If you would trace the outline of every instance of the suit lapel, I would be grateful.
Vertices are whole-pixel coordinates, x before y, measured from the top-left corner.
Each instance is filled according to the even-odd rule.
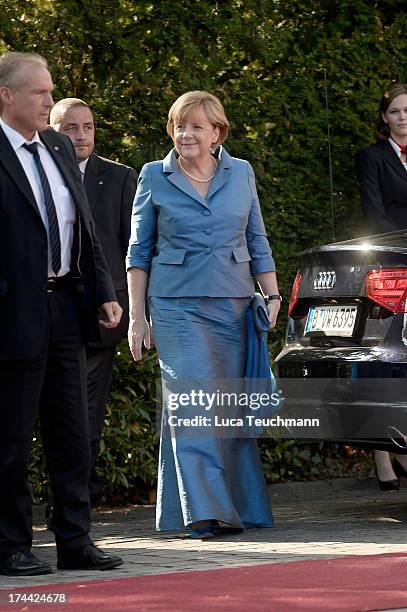
[[[0,161],[4,166],[17,186],[39,215],[41,215],[36,202],[35,197],[28,179],[18,157],[9,142],[0,126]]]
[[[393,168],[403,179],[407,181],[407,172],[397,154],[388,140],[387,140],[382,143],[381,150],[383,155],[386,160]]]
[[[231,168],[233,164],[232,159],[225,149],[222,146],[219,153],[218,162],[218,167],[211,185],[207,195],[207,199],[211,198],[228,180],[230,176],[231,172]]]
[[[174,185],[182,191],[194,199],[199,203],[205,207],[208,208],[207,202],[204,199],[194,188],[187,178],[182,175],[178,172],[174,172],[174,173],[167,176],[167,179]]]
[[[69,138],[64,136],[57,134],[51,129],[40,133],[39,135],[51,155],[67,184],[74,202],[84,222],[88,232],[91,233],[89,222],[89,214],[87,206],[87,200],[79,176],[80,172],[78,167],[76,167],[71,162],[65,147],[70,143],[65,144],[61,142],[60,138]],[[74,176],[75,170],[77,170],[75,178]],[[58,135],[58,141],[56,138]]]
[[[63,152],[60,146],[55,144],[51,136],[48,132],[41,132],[39,135],[41,140],[47,148],[58,168],[64,178],[68,184],[71,189],[72,178],[67,170],[64,158]]]
[[[163,159],[163,171],[168,181],[195,200],[200,204],[208,209],[208,205],[204,198],[197,192],[185,176],[179,172],[176,164],[175,149],[174,149]]]
[[[89,159],[86,168],[84,178],[84,183],[89,203],[92,210],[94,209],[104,182],[102,176],[104,172],[104,168],[96,154],[92,154]]]
[[[177,187],[205,207],[208,208],[208,200],[229,180],[232,164],[232,158],[221,146],[218,161],[218,167],[206,197],[205,199],[197,192],[185,176],[179,172],[175,165],[175,154],[173,149],[163,161],[163,170],[168,180]]]

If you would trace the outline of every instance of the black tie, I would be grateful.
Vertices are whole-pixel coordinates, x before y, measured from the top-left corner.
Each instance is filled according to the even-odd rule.
[[[26,143],[23,145],[29,152],[33,154],[40,178],[48,220],[52,259],[52,267],[55,274],[57,275],[61,267],[61,248],[59,228],[57,214],[48,179],[41,161],[38,151],[38,144],[35,142],[30,144]]]

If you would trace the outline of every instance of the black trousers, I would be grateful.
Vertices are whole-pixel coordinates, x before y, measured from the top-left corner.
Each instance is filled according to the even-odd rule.
[[[43,347],[39,355],[31,360],[0,361],[0,413],[1,417],[0,438],[0,558],[31,547],[32,541],[32,503],[27,477],[27,470],[36,418],[39,413],[46,457],[54,495],[53,527],[58,550],[72,550],[80,548],[89,543],[90,515],[88,484],[90,461],[87,409],[85,351],[80,322],[80,315],[75,289],[68,285],[48,294],[48,312],[47,329]]]
[[[91,472],[89,482],[89,490],[91,502],[96,502],[98,498],[102,495],[104,485],[96,472],[95,467],[99,451],[100,441],[103,429],[106,407],[112,378],[113,364],[116,351],[116,345],[109,347],[101,347],[93,345],[87,345],[86,349],[88,404],[89,430],[91,457]]]

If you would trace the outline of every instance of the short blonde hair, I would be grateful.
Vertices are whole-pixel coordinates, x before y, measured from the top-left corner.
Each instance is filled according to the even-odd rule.
[[[78,107],[82,107],[89,108],[88,104],[82,100],[78,98],[66,98],[59,101],[55,104],[51,110],[50,115],[50,123],[51,127],[55,128],[59,128],[64,116],[71,108]]]
[[[208,92],[196,90],[184,93],[174,102],[169,111],[167,125],[167,132],[171,138],[174,138],[174,130],[175,126],[187,117],[193,111],[202,106],[210,122],[215,126],[219,128],[219,137],[214,146],[218,146],[226,140],[229,130],[229,122],[225,114],[224,108],[218,98]]]

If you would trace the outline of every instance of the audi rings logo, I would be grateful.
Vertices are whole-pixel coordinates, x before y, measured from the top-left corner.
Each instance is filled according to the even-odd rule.
[[[319,272],[314,281],[314,290],[331,290],[334,288],[336,281],[336,275],[335,271],[323,271]]]

